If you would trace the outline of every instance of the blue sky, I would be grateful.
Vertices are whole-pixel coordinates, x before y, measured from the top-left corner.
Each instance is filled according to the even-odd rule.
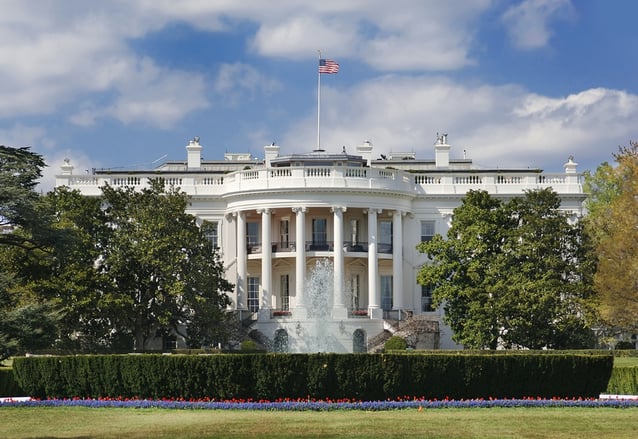
[[[453,158],[467,154],[479,167],[539,167],[548,172],[560,172],[568,156],[573,155],[581,171],[594,169],[604,161],[611,161],[618,147],[638,138],[638,53],[638,2],[631,0],[325,0],[318,2],[295,0],[106,0],[98,2],[79,0],[0,0],[0,144],[29,147],[45,156],[48,165],[42,187],[49,189],[63,159],[69,157],[79,173],[91,168],[152,168],[161,160],[185,160],[185,145],[195,136],[200,136],[206,159],[222,159],[224,152],[248,152],[263,158],[263,146],[276,141],[283,153],[312,151],[317,145],[317,50],[340,64],[340,73],[321,77],[321,145],[328,151],[354,150],[365,139],[374,143],[376,153],[415,151],[420,158],[432,158],[436,132],[447,132]]]

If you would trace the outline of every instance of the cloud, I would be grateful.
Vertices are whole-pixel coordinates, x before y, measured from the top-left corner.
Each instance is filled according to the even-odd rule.
[[[260,27],[252,43],[253,50],[263,55],[293,58],[306,58],[314,55],[316,49],[321,48],[332,57],[345,56],[368,63],[371,68],[383,71],[396,70],[455,70],[474,63],[469,53],[472,47],[474,22],[492,3],[486,0],[465,1],[461,9],[452,2],[404,0],[390,2],[378,0],[369,2],[355,1],[351,2],[329,1],[318,4],[308,3],[294,14],[284,11],[279,15],[260,21]]]
[[[232,104],[237,104],[242,96],[248,95],[251,98],[258,94],[270,95],[284,88],[281,83],[262,74],[255,68],[249,65],[240,63],[234,63],[232,64],[224,64],[220,66],[214,86],[215,91],[224,97],[226,101],[230,100]]]
[[[552,98],[532,93],[518,86],[465,85],[445,78],[425,76],[415,77],[388,75],[348,89],[322,88],[321,144],[326,150],[336,152],[345,144],[350,152],[365,140],[370,140],[375,146],[375,153],[415,151],[420,158],[434,157],[433,146],[437,132],[447,132],[452,149],[452,157],[461,158],[465,149],[478,167],[540,167],[545,163],[554,163],[549,172],[562,172],[562,164],[573,154],[585,169],[592,169],[602,162],[609,160],[617,145],[626,144],[632,133],[633,121],[638,120],[638,96],[623,91],[597,88],[558,98]],[[283,153],[290,153],[304,143],[310,151],[316,136],[316,116],[309,116],[292,127],[280,143]]]
[[[92,124],[100,117],[113,117],[125,123],[141,122],[161,127],[172,124],[189,113],[207,106],[204,77],[200,74],[158,66],[153,60],[136,54],[129,45],[129,41],[165,24],[169,19],[150,20],[133,6],[128,7],[118,2],[105,2],[98,8],[92,8],[83,2],[69,3],[65,3],[66,8],[57,8],[37,5],[38,14],[26,14],[36,7],[28,2],[21,2],[19,6],[12,4],[9,13],[0,17],[0,96],[3,102],[0,117],[11,117],[54,113],[70,103],[80,107],[70,117],[71,122],[84,126]]]
[[[517,48],[527,50],[540,48],[547,45],[552,35],[550,27],[551,22],[561,19],[568,19],[573,16],[574,10],[570,0],[526,0],[516,5],[511,7],[502,15],[502,19],[513,45]]]

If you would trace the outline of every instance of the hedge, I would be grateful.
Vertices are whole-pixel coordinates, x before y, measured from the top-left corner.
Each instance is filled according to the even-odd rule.
[[[29,396],[41,398],[97,398],[112,397],[157,399],[166,398],[200,399],[207,398],[219,400],[236,399],[272,400],[290,398],[374,400],[419,397],[434,399],[553,397],[596,397],[607,388],[613,365],[612,355],[457,355],[443,354],[339,354],[157,355],[106,355],[14,358],[13,367],[18,383]]]
[[[611,374],[605,393],[617,395],[638,395],[638,367],[614,367]]]
[[[10,368],[6,368],[0,367],[0,397],[21,396],[26,394],[23,391],[19,386],[14,376],[13,370]]]

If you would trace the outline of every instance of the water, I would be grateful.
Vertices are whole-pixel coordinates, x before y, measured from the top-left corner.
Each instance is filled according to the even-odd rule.
[[[298,322],[295,331],[297,345],[299,352],[342,352],[343,348],[337,339],[337,333],[339,329],[339,323],[334,321],[332,317],[334,290],[334,271],[332,262],[327,259],[317,261],[306,282],[304,294],[307,318]]]

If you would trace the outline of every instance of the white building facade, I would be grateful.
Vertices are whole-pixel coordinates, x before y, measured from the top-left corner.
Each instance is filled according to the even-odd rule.
[[[432,308],[431,289],[416,283],[417,272],[428,259],[416,250],[417,244],[437,234],[446,234],[454,210],[469,190],[485,190],[494,196],[506,199],[523,195],[526,190],[550,187],[562,197],[561,209],[578,218],[585,197],[576,164],[570,157],[561,174],[547,174],[538,169],[478,169],[470,159],[450,159],[450,147],[444,134],[434,144],[434,159],[417,159],[415,153],[392,153],[374,160],[373,144],[365,142],[352,154],[317,150],[303,154],[280,155],[280,147],[275,144],[264,147],[264,159],[255,159],[249,154],[226,154],[224,160],[202,160],[202,148],[197,137],[186,146],[187,161],[167,162],[152,170],[130,171],[97,170],[90,174],[74,175],[72,163],[66,161],[56,179],[56,186],[67,186],[89,196],[98,196],[103,185],[145,187],[149,178],[163,178],[166,184],[178,187],[192,198],[188,212],[206,226],[224,261],[227,279],[236,285],[231,297],[233,309],[249,330],[276,350],[299,352],[326,350],[341,352],[369,351],[376,340],[400,327],[400,323],[414,319],[430,324],[436,334],[417,343],[418,348],[458,348],[442,319],[442,310]],[[312,290],[308,283],[318,263],[328,261],[332,269],[330,298],[320,306],[328,307],[328,317],[318,322],[313,317]],[[316,337],[330,339],[329,347],[316,347]]]

